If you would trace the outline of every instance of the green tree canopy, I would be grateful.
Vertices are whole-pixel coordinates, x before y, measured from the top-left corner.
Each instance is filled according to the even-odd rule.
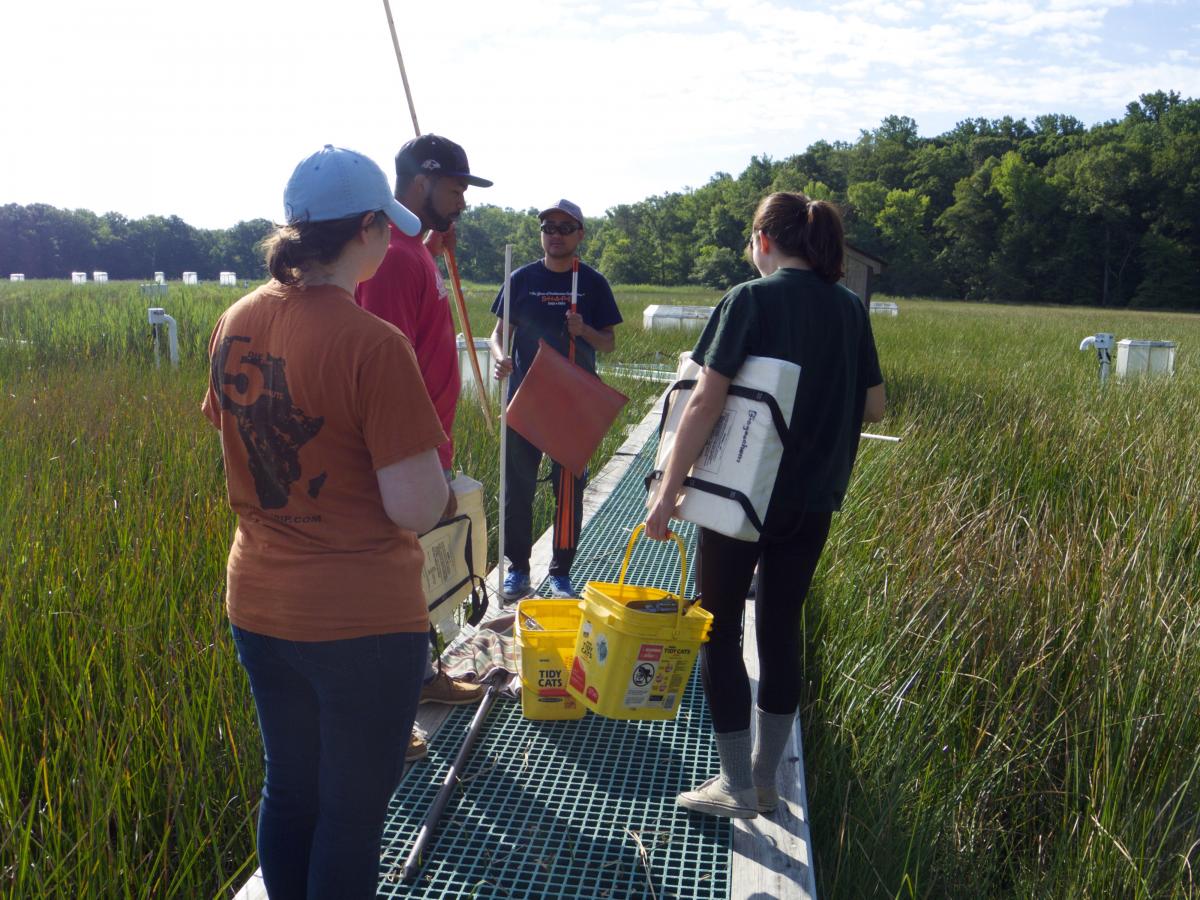
[[[891,114],[852,143],[820,141],[782,159],[755,154],[737,176],[718,171],[700,188],[660,194],[613,207],[587,222],[582,257],[616,282],[660,284],[698,283],[720,288],[754,274],[742,257],[755,207],[769,191],[800,191],[842,208],[848,241],[890,263],[879,284],[891,293],[1018,301],[1200,309],[1200,101],[1159,89],[1129,103],[1122,118],[1088,127],[1072,115],[1049,112],[1031,119],[969,117],[939,136],[922,137],[915,119]],[[23,272],[29,277],[66,277],[71,270],[107,269],[111,277],[147,279],[156,269],[175,277],[186,268],[212,279],[222,269],[253,279],[265,275],[256,245],[271,226],[264,220],[245,221],[225,230],[199,230],[173,216],[130,220],[119,214],[9,204],[0,208],[0,273]],[[535,212],[483,205],[467,209],[459,223],[458,260],[463,277],[496,283],[503,277],[503,245],[514,244],[514,266],[542,256]]]

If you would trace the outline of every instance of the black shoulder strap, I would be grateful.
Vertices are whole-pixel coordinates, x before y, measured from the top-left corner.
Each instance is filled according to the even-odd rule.
[[[773,423],[786,449],[790,444],[790,430],[775,397],[765,390],[731,384],[728,394],[766,404],[771,414]],[[670,410],[672,396],[676,391],[694,389],[697,383],[697,379],[681,379],[673,383],[667,391],[664,397],[659,429],[659,438],[663,435]]]
[[[765,404],[771,413],[773,422],[782,443],[786,449],[789,443],[789,427],[785,421],[781,410],[775,397],[766,391],[732,384],[729,389],[730,394]]]
[[[761,535],[763,529],[763,524],[747,495],[733,488],[691,476],[686,476],[683,481],[684,487],[691,487],[738,503],[749,521]],[[663,476],[663,469],[654,469],[644,479],[645,488],[648,492],[652,483],[661,480]]]
[[[697,383],[697,379],[682,379],[676,381],[669,387],[664,396],[658,432],[660,439],[665,430],[665,427],[670,410],[672,396],[676,391],[690,389],[694,389]]]
[[[765,390],[730,384],[729,394],[766,405],[785,452],[792,449],[797,438],[796,433],[785,420],[776,398]],[[763,534],[763,524],[749,499],[744,493],[720,484],[688,475],[684,480],[684,486],[691,487],[738,503],[757,532]],[[679,390],[694,389],[697,379],[681,379],[673,383],[664,396],[662,413],[660,418],[659,435],[661,440],[670,411],[670,402],[674,393]],[[663,470],[655,469],[648,474],[644,480],[646,490],[649,491],[651,483],[662,478]]]

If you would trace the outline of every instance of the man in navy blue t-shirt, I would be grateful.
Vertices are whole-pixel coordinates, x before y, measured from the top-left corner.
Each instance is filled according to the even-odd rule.
[[[615,347],[614,326],[622,321],[610,287],[603,275],[584,263],[579,263],[576,312],[571,311],[572,266],[584,234],[584,219],[578,205],[564,199],[539,213],[543,259],[526,265],[512,273],[510,305],[511,358],[502,346],[503,289],[491,307],[499,319],[491,336],[496,378],[509,377],[509,401],[538,353],[539,338],[566,357],[573,339],[575,363],[595,374],[595,352],[611,352]],[[507,442],[504,556],[509,558],[509,568],[501,593],[508,601],[526,596],[530,591],[529,565],[532,542],[532,507],[542,452],[509,428]],[[551,476],[556,502],[553,537],[553,555],[549,570],[552,595],[564,597],[576,596],[569,573],[579,535],[585,477],[576,478],[554,461]]]

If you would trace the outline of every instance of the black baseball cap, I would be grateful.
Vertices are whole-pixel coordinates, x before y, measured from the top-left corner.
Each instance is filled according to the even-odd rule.
[[[405,143],[395,157],[397,178],[423,173],[432,175],[464,178],[471,186],[490,187],[494,182],[470,174],[466,153],[460,145],[446,138],[431,133],[422,135]]]

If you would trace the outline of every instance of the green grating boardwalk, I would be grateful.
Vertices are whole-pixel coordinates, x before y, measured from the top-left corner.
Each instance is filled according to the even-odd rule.
[[[674,795],[708,777],[719,766],[698,676],[694,673],[675,721],[614,721],[590,714],[578,722],[531,721],[522,717],[519,702],[496,701],[472,754],[464,780],[446,810],[417,881],[409,886],[398,881],[410,848],[474,713],[474,707],[456,709],[437,733],[427,762],[410,767],[394,798],[385,828],[381,898],[571,898],[627,900],[646,898],[728,898],[730,891],[731,824],[723,820],[688,813],[675,805]],[[615,581],[631,529],[643,519],[645,491],[641,483],[652,462],[656,441],[644,445],[617,486],[585,527],[572,575],[577,584],[590,580]],[[679,580],[676,545],[639,541],[630,564],[630,582],[676,590]],[[688,548],[694,547],[694,533],[682,533]]]
[[[587,524],[581,536],[571,574],[577,589],[588,581],[616,582],[631,531],[644,520],[646,492],[643,481],[651,469],[658,443],[656,435],[649,439],[634,458],[621,480]],[[641,538],[634,548],[628,579],[632,583],[675,591],[679,588],[679,554],[675,542],[657,542]],[[694,597],[694,581],[691,569],[695,547],[695,525],[676,521],[680,535],[688,549],[688,577],[684,595]],[[548,584],[543,584],[542,593],[548,596]]]

